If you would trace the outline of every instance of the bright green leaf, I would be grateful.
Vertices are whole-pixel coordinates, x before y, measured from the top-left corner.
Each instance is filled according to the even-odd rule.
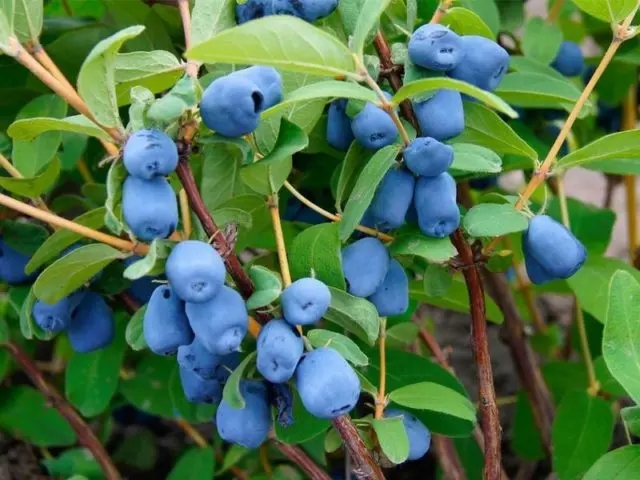
[[[408,458],[410,447],[408,435],[404,425],[402,417],[390,417],[386,418],[376,419],[372,420],[372,425],[381,448],[387,458],[396,465],[402,463]]]
[[[215,456],[212,448],[190,447],[180,457],[167,477],[168,480],[209,480],[214,477],[215,461]]]
[[[55,183],[60,173],[60,160],[55,156],[48,164],[44,171],[35,176],[26,178],[0,177],[0,187],[1,187],[16,195],[31,198],[35,198],[48,191]]]
[[[355,297],[341,290],[329,286],[331,293],[331,303],[329,308],[324,317],[329,321],[336,324],[353,333],[363,340],[372,345],[379,336],[380,321],[376,307],[365,299]]]
[[[428,382],[422,382],[405,386],[394,390],[389,393],[389,398],[393,402],[406,407],[422,410],[429,410],[446,414],[473,422],[477,420],[474,406],[467,398],[456,391],[436,383]]]
[[[463,219],[462,225],[465,231],[472,237],[497,237],[525,230],[528,226],[528,219],[511,204],[500,204],[484,203],[472,207],[465,215]]]
[[[544,64],[549,64],[554,59],[563,40],[562,32],[556,24],[545,20],[539,17],[534,17],[529,20],[525,26],[524,34],[522,40],[522,50],[525,56],[532,58]]]
[[[448,237],[440,238],[427,237],[416,229],[410,230],[404,230],[397,235],[389,247],[389,252],[393,255],[409,255],[421,257],[430,262],[443,263],[456,255],[456,251]]]
[[[609,452],[604,455],[594,463],[584,476],[582,480],[619,480],[640,478],[640,445],[628,445]]]
[[[454,7],[449,9],[441,19],[440,23],[447,26],[459,35],[476,35],[485,37],[495,41],[495,35],[478,14],[465,8],[459,7]]]
[[[321,329],[312,329],[307,334],[308,339],[314,347],[319,348],[328,346],[334,349],[347,360],[355,366],[366,366],[369,360],[356,343],[349,338],[339,333]]]
[[[240,389],[240,382],[245,371],[251,363],[255,362],[256,353],[255,351],[247,355],[231,374],[226,383],[223,390],[223,399],[231,408],[242,409],[246,405]]]
[[[78,133],[91,136],[107,141],[112,141],[111,137],[102,129],[81,114],[64,118],[55,118],[37,117],[20,120],[16,120],[7,130],[7,134],[15,140],[24,141],[31,141],[43,133],[51,131],[60,131]]]
[[[502,162],[499,156],[493,151],[487,148],[477,145],[462,143],[457,143],[453,145],[454,151],[454,160],[451,169],[458,172],[466,172],[497,173],[501,172]]]
[[[364,46],[371,30],[375,28],[381,16],[389,4],[391,0],[364,0],[358,16],[354,30],[350,40],[352,51],[362,59]]]
[[[592,162],[600,162],[608,160],[615,160],[626,159],[633,160],[634,163],[640,164],[640,130],[629,130],[604,136],[565,156],[558,163],[557,169],[564,170],[577,166],[588,166]]]
[[[247,309],[254,310],[268,305],[277,299],[282,291],[282,282],[279,275],[265,267],[257,265],[253,265],[249,271],[249,275],[254,283],[255,289],[253,293],[246,303]]]

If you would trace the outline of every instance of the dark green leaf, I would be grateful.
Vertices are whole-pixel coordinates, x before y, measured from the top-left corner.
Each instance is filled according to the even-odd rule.
[[[77,133],[92,136],[107,141],[112,141],[111,137],[102,129],[81,114],[64,118],[52,118],[38,117],[18,120],[11,124],[6,133],[15,140],[20,141],[31,142],[39,136],[47,132],[53,131],[57,131]]]
[[[533,58],[524,56],[512,55],[510,58],[509,68],[515,72],[541,74],[548,76],[554,77],[559,80],[566,81],[563,75],[548,65],[544,64]]]
[[[204,143],[202,149],[203,160],[200,190],[203,199],[209,211],[213,211],[224,202],[248,190],[239,177],[240,168],[249,152],[247,142],[215,136],[214,140]]]
[[[465,129],[461,135],[457,137],[455,141],[461,143],[472,144],[488,148],[501,155],[508,154],[512,154],[519,155],[534,159],[538,157],[537,152],[532,148],[506,123],[497,114],[481,104],[473,102],[464,101]]]
[[[353,340],[339,333],[321,329],[312,329],[307,334],[308,339],[314,347],[319,348],[329,346],[334,349],[347,360],[355,366],[365,366],[369,363],[367,357]]]
[[[107,175],[106,185],[107,187],[107,199],[104,205],[106,209],[104,223],[111,231],[117,235],[121,234],[124,227],[123,223],[119,215],[118,208],[122,199],[122,189],[123,183],[127,175],[123,162],[112,162]]]
[[[268,65],[289,70],[328,76],[352,76],[355,68],[353,59],[348,49],[334,37],[300,19],[288,16],[270,16],[225,31],[208,40],[193,47],[185,53],[188,59],[209,63],[256,64]]]
[[[501,172],[502,162],[499,156],[493,151],[487,148],[477,145],[462,143],[457,143],[453,145],[454,151],[454,160],[451,166],[452,170],[459,172],[466,172],[497,173]]]
[[[27,223],[17,220],[7,220],[0,221],[2,236],[2,240],[13,249],[27,256],[31,256],[46,243],[48,235],[48,231],[39,224],[31,223]],[[30,272],[25,267],[25,271],[30,274]]]
[[[147,346],[144,336],[143,327],[143,319],[147,307],[144,305],[135,312],[129,321],[125,333],[125,338],[128,345],[135,351],[139,351],[145,349]]]
[[[612,440],[614,418],[610,403],[598,397],[591,396],[585,391],[573,391],[566,394],[558,408],[552,430],[553,460],[554,470],[560,480],[580,478],[599,457],[606,453]]]
[[[579,149],[572,152],[561,159],[558,164],[557,169],[563,171],[576,166],[588,166],[592,162],[600,162],[608,160],[617,160],[624,159],[636,163],[640,163],[640,130],[629,130],[627,131],[610,134],[600,138]]]
[[[612,276],[608,290],[608,307],[602,342],[603,356],[609,370],[613,376],[626,390],[636,403],[640,403],[640,321],[640,284],[636,278],[626,271],[618,271]]]
[[[213,479],[215,467],[215,456],[212,448],[191,447],[182,454],[168,476],[168,480],[208,480]]]
[[[125,436],[113,454],[113,458],[116,462],[130,466],[143,471],[151,470],[156,463],[158,458],[158,449],[156,443],[156,438],[152,432],[146,429],[136,431],[131,435]]]
[[[313,274],[317,278],[329,286],[341,289],[346,289],[341,263],[341,246],[339,236],[340,225],[336,223],[327,223],[313,226],[298,234],[294,240],[289,256],[292,276],[297,279],[311,276]]]
[[[174,417],[173,405],[170,398],[167,394],[171,373],[176,366],[175,358],[150,355],[143,358],[136,366],[134,377],[120,381],[120,391],[127,401],[137,408],[151,414],[170,418]]]
[[[430,262],[439,263],[445,262],[456,255],[456,251],[448,237],[440,239],[439,238],[427,237],[416,229],[409,229],[401,231],[389,246],[389,252],[393,255],[408,255],[421,257]]]
[[[336,200],[335,204],[337,212],[342,212],[342,205],[345,199],[349,196],[362,169],[371,157],[371,152],[369,151],[359,143],[354,141],[347,152],[341,167],[336,189]]]
[[[374,344],[379,335],[380,321],[376,307],[365,299],[355,297],[341,290],[329,286],[331,293],[331,304],[324,318],[331,322],[336,324],[353,333],[363,340],[372,345]]]
[[[49,474],[56,477],[60,476],[68,478],[75,474],[82,475],[87,478],[94,479],[99,479],[103,478],[103,473],[99,463],[95,459],[89,450],[84,448],[73,448],[65,451],[57,457],[45,459],[42,462],[48,470]]]
[[[16,386],[9,388],[4,388],[2,399],[0,403],[0,428],[15,438],[19,438],[36,446],[44,447],[67,446],[75,444],[76,440],[76,435],[67,422],[56,409],[50,407],[48,400],[42,393],[30,387],[24,386]]]
[[[372,200],[378,185],[394,162],[400,150],[399,145],[390,145],[379,150],[374,154],[362,170],[347,202],[343,216],[340,222],[340,238],[344,241],[348,239],[360,222],[365,212]]]
[[[522,50],[525,56],[532,58],[544,64],[548,64],[554,59],[563,40],[563,36],[559,27],[554,23],[550,23],[539,17],[534,17],[527,22],[522,40]]]
[[[606,22],[618,23],[631,13],[636,4],[635,0],[574,0],[574,2],[580,9],[597,18]]]
[[[423,282],[424,292],[427,296],[436,298],[445,296],[447,293],[453,281],[453,273],[449,271],[446,266],[433,263],[434,264],[429,264],[424,274]]]
[[[628,430],[632,435],[636,436],[640,435],[640,406],[634,406],[632,407],[627,407],[620,410],[621,417]]]
[[[55,262],[44,270],[34,284],[33,289],[37,298],[51,304],[56,303],[64,297],[81,287],[111,262],[124,256],[121,252],[105,244],[93,244],[80,247]]]
[[[284,427],[275,421],[275,433],[278,440],[286,444],[299,444],[317,436],[324,432],[329,428],[330,424],[329,420],[320,419],[312,415],[304,408],[297,392],[294,389],[293,412],[294,423],[288,427]]]

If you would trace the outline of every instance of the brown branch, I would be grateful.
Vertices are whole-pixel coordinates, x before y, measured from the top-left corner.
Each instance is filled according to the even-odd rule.
[[[433,435],[432,440],[432,444],[439,463],[443,471],[443,477],[448,480],[463,480],[467,478],[464,468],[463,468],[459,459],[454,445],[452,439],[438,435]]]
[[[333,425],[344,440],[347,451],[352,463],[353,472],[359,480],[383,480],[385,477],[380,467],[375,461],[360,437],[356,428],[348,416],[342,416],[332,421]]]
[[[321,468],[317,465],[297,446],[284,444],[275,439],[272,439],[272,443],[288,458],[295,462],[312,480],[331,480],[331,477]]]
[[[474,264],[474,255],[471,248],[464,238],[462,233],[459,229],[450,237],[461,259],[468,267],[462,270],[465,280],[469,296],[472,324],[472,338],[471,343],[474,359],[476,364],[479,386],[479,407],[484,438],[485,451],[484,455],[485,463],[483,473],[484,480],[496,480],[501,478],[501,429],[498,409],[496,404],[491,362],[488,344],[483,286],[479,270]]]
[[[28,356],[19,346],[12,342],[1,344],[28,376],[37,389],[46,397],[48,401],[67,421],[76,434],[78,441],[89,450],[100,465],[107,479],[112,480],[118,480],[122,478],[105,449],[91,429],[82,418],[57,390],[54,386],[47,382],[42,373]]]

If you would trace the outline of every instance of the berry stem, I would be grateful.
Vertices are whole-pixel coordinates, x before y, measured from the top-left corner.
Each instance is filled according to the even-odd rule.
[[[592,395],[597,395],[600,388],[599,383],[596,378],[592,355],[589,346],[584,317],[579,300],[574,295],[575,301],[575,318],[579,336],[581,349],[581,353],[587,374],[588,382],[588,392]],[[558,197],[560,204],[561,215],[564,226],[570,230],[570,221],[566,195],[564,187],[564,180],[561,175],[557,180]]]
[[[636,176],[628,175],[624,177],[626,197],[626,204],[628,236],[628,248],[630,261],[633,262],[636,255],[636,249],[639,244],[638,237],[637,210]],[[631,130],[635,129],[638,121],[637,100],[637,82],[634,82],[631,86],[628,94],[623,104],[623,122],[622,126],[623,130]]]
[[[136,243],[103,233],[97,230],[92,229],[46,211],[40,209],[0,193],[0,204],[23,214],[44,222],[55,227],[67,229],[86,237],[111,246],[118,249],[135,253],[142,256],[148,252],[148,245],[141,243]]]
[[[382,418],[386,401],[386,322],[386,317],[380,317],[380,332],[378,342],[379,346],[380,364],[379,385],[377,398],[375,404],[375,418],[378,419]]]
[[[191,18],[189,0],[177,0],[177,4],[180,14],[184,31],[185,47],[185,52],[191,48]],[[201,65],[200,63],[192,61],[188,61],[186,67],[186,71],[192,78],[197,79],[199,70]]]
[[[104,447],[83,419],[58,391],[54,386],[49,383],[27,354],[16,343],[8,342],[0,345],[10,354],[15,362],[19,364],[24,372],[30,379],[34,385],[45,397],[50,405],[54,407],[67,421],[77,436],[79,443],[86,447],[100,465],[105,475],[108,480],[118,480],[122,478]]]
[[[277,193],[273,193],[267,200],[268,207],[270,211],[274,232],[276,244],[277,254],[279,262],[281,274],[283,279],[284,287],[288,287],[292,282],[288,261],[286,247],[282,227],[279,210]]]
[[[429,23],[434,24],[439,23],[443,16],[446,14],[453,3],[453,0],[441,0]]]
[[[24,178],[20,171],[3,155],[0,152],[0,166],[6,170],[12,177],[19,179]],[[51,213],[45,202],[43,201],[41,197],[37,197],[32,199],[35,206],[44,211]]]
[[[57,79],[30,54],[19,42],[15,37],[10,37],[9,42],[9,49],[6,53],[13,57],[24,66],[76,110],[83,115],[92,121],[106,132],[118,143],[123,137],[117,128],[104,126],[98,122],[88,108],[86,104],[73,89],[69,89]],[[117,155],[118,150],[115,145],[105,142],[105,147],[110,155]]]
[[[285,180],[284,186],[293,196],[306,206],[328,219],[334,222],[339,222],[341,219],[340,215],[334,214],[317,205],[307,198],[301,193],[289,182]],[[385,242],[390,242],[394,240],[394,237],[371,228],[359,224],[355,229],[361,232],[380,239]]]
[[[189,204],[189,199],[184,188],[179,191],[179,200],[181,216],[183,228],[183,237],[188,240],[191,236],[192,230],[191,214]]]

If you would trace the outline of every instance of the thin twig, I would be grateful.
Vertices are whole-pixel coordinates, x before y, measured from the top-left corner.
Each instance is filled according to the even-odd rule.
[[[147,254],[148,249],[148,245],[140,243],[135,244],[127,240],[112,236],[79,224],[72,221],[32,206],[3,194],[0,194],[0,204],[23,214],[42,221],[55,227],[63,228],[70,230],[83,236],[111,246],[124,251],[131,252],[141,255]]]
[[[341,217],[328,211],[317,205],[307,198],[301,193],[289,182],[285,181],[283,186],[296,198],[302,203],[309,208],[335,223],[341,221]],[[385,242],[390,242],[394,240],[394,237],[371,228],[359,224],[355,229],[370,236],[376,237]]]
[[[443,16],[447,13],[453,2],[453,0],[441,0],[429,23],[434,24],[439,23]]]
[[[4,168],[13,178],[17,178],[19,179],[24,178],[20,171],[3,155],[0,152],[0,167]],[[36,207],[46,212],[51,212],[41,197],[36,197],[32,199]]]
[[[478,375],[480,412],[485,448],[484,458],[485,462],[483,473],[484,480],[496,480],[501,478],[501,429],[493,381],[492,369],[488,344],[483,286],[479,270],[474,264],[474,256],[469,244],[465,241],[461,230],[456,230],[451,238],[461,260],[470,267],[463,270],[469,296],[472,324],[472,337],[471,344]]]
[[[350,456],[354,473],[359,480],[384,480],[384,475],[381,469],[372,456],[363,442],[356,428],[348,416],[342,416],[332,421],[333,425],[343,439],[347,450],[347,454]]]
[[[185,239],[189,239],[191,237],[192,229],[191,214],[189,204],[189,200],[185,190],[181,189],[179,193],[179,200],[180,208],[183,230],[183,235]]]
[[[331,477],[321,468],[313,462],[310,457],[305,454],[302,449],[294,445],[290,445],[282,443],[275,439],[272,439],[272,443],[288,458],[292,460],[297,465],[313,480],[331,480]]]
[[[191,49],[191,18],[189,0],[177,0],[177,3],[181,18],[184,32],[185,46],[185,51]],[[196,80],[197,78],[199,69],[201,65],[200,63],[193,61],[188,61],[186,68],[186,73]]]
[[[100,465],[107,479],[112,480],[118,480],[122,478],[105,449],[91,429],[82,418],[58,391],[55,387],[48,382],[29,357],[16,343],[8,342],[1,345],[21,367],[38,390],[46,397],[48,401],[67,421],[76,434],[79,442],[89,450]]]
[[[378,339],[380,360],[380,369],[378,390],[378,394],[375,403],[375,418],[378,419],[382,418],[386,401],[386,317],[382,317],[380,320],[380,334]]]
[[[628,237],[628,250],[629,260],[633,263],[636,253],[636,249],[639,245],[638,236],[637,211],[637,202],[636,177],[632,175],[626,175],[624,179],[626,195],[626,204]],[[637,89],[637,82],[634,82],[629,89],[629,92],[623,104],[623,113],[622,130],[635,130],[638,120]]]
[[[555,0],[555,1],[552,7],[549,11],[548,13],[547,20],[549,23],[555,23],[558,19],[563,8],[565,1],[566,0]]]
[[[292,280],[287,257],[286,247],[284,241],[284,237],[280,217],[278,202],[278,197],[274,194],[267,199],[268,207],[271,215],[276,243],[277,256],[280,264],[280,270],[285,288],[292,284]]]

